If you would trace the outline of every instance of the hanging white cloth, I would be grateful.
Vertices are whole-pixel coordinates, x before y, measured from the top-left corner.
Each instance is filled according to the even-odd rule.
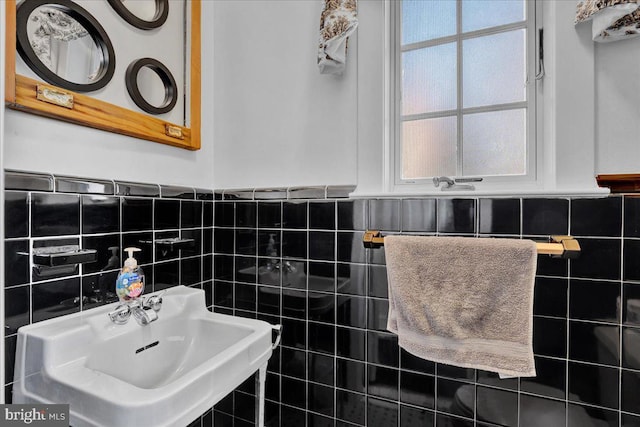
[[[640,35],[640,0],[585,0],[578,3],[575,22],[576,25],[582,22],[592,20],[592,37],[594,41],[601,42],[607,42],[621,40],[631,38]]]
[[[348,37],[355,31],[358,25],[357,14],[357,0],[324,0],[323,10],[321,14],[320,25],[318,59],[318,64],[321,74],[341,74],[345,68],[346,63],[347,41]]]

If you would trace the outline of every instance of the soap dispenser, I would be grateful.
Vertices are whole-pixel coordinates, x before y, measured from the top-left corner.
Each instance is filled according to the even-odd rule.
[[[125,260],[124,265],[117,277],[116,286],[116,293],[121,301],[129,301],[138,298],[144,291],[144,274],[141,267],[138,266],[137,261],[133,256],[133,252],[140,252],[141,249],[133,247],[129,247],[124,249],[128,254],[129,257]]]

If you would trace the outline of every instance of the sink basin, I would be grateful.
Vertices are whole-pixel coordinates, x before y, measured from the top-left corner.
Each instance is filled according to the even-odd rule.
[[[261,375],[272,352],[271,325],[266,322],[213,313],[206,309],[204,291],[180,286],[168,290],[163,296],[163,305],[156,321],[146,326],[141,326],[132,319],[125,325],[115,325],[106,314],[116,308],[114,304],[22,327],[18,332],[13,403],[69,403],[72,426],[184,426],[206,411],[259,369]]]

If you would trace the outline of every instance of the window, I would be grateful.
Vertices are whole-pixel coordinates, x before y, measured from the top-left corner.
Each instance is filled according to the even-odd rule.
[[[523,0],[403,0],[392,3],[394,28],[393,43],[395,100],[394,105],[395,166],[396,184],[423,183],[435,176],[464,177],[482,177],[491,181],[535,178],[535,60],[534,2]]]

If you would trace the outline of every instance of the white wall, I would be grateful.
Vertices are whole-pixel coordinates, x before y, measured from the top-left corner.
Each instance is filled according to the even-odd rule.
[[[77,176],[192,186],[213,188],[213,106],[203,96],[202,111],[202,149],[194,152],[62,122],[12,110],[6,110],[4,135],[5,139],[4,168],[34,171]],[[202,89],[205,94],[213,92],[213,80],[206,77],[212,75],[214,58],[213,49],[202,48]],[[205,42],[213,40],[213,27],[206,24],[213,19],[213,2],[202,1],[202,37]]]
[[[596,127],[597,161],[596,168],[598,173],[640,173],[640,38],[605,44],[597,44],[595,52],[596,62],[596,112],[595,123]]]
[[[361,194],[384,192],[385,155],[384,150],[384,6],[381,0],[360,0],[358,38],[351,37],[347,73],[341,80],[319,75],[315,65],[315,44],[321,1],[249,1],[219,0],[215,2],[214,42],[216,53],[215,76],[215,184],[217,188],[261,187],[310,184],[357,183]],[[573,28],[574,2],[544,1],[546,36],[558,38],[558,44],[545,47],[548,66],[544,89],[552,106],[545,117],[545,160],[551,165],[545,173],[553,182],[545,182],[540,191],[594,190],[596,173],[640,172],[640,39],[594,46],[590,39],[590,24]]]
[[[214,74],[214,135],[215,147],[214,180],[216,188],[265,187],[323,184],[356,184],[357,99],[358,37],[350,37],[346,70],[343,76],[320,75],[316,64],[318,29],[322,2],[281,0],[225,1],[215,1],[214,40],[215,61]]]

